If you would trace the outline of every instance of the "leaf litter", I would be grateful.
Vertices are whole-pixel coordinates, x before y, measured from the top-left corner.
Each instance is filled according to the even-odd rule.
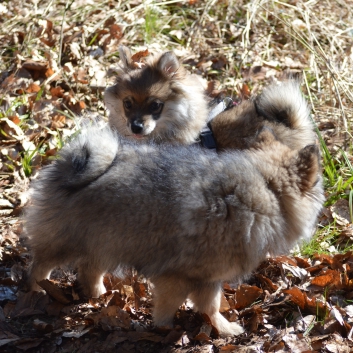
[[[0,47],[2,58],[0,62],[0,242],[0,347],[5,352],[278,352],[348,352],[352,350],[353,320],[352,298],[353,276],[351,247],[353,238],[349,185],[334,190],[327,188],[327,196],[333,200],[324,210],[319,225],[324,231],[326,226],[337,235],[334,242],[324,232],[314,240],[322,245],[319,252],[305,259],[300,251],[291,255],[266,259],[244,284],[224,283],[221,311],[229,321],[241,320],[247,332],[238,337],[222,339],[207,316],[192,311],[192,303],[187,301],[176,314],[173,330],[153,326],[151,310],[153,302],[148,281],[134,273],[123,280],[110,273],[103,279],[107,292],[99,298],[87,300],[81,297],[74,272],[68,269],[56,269],[52,279],[39,282],[45,292],[23,292],[23,281],[30,258],[28,250],[19,240],[22,228],[19,216],[27,200],[26,193],[30,182],[42,165],[49,164],[67,138],[77,130],[77,117],[105,115],[102,92],[113,80],[111,75],[117,68],[117,51],[120,44],[132,45],[136,50],[133,59],[136,66],[142,66],[149,51],[172,49],[181,57],[187,69],[205,78],[208,96],[231,95],[235,101],[246,99],[259,92],[266,82],[278,79],[284,71],[304,72],[308,98],[313,106],[313,117],[329,151],[328,157],[338,170],[346,160],[342,175],[348,175],[353,161],[350,148],[343,149],[350,134],[347,128],[352,118],[352,97],[349,87],[353,73],[350,69],[352,62],[351,34],[346,24],[352,24],[352,11],[348,4],[327,2],[324,8],[317,2],[302,3],[209,1],[161,2],[157,4],[142,1],[118,2],[108,0],[100,2],[69,2],[48,1],[28,3],[13,1],[0,4],[1,24]],[[324,32],[322,23],[326,23],[331,32]],[[321,50],[327,44],[331,49]],[[288,17],[281,17],[284,10]]]

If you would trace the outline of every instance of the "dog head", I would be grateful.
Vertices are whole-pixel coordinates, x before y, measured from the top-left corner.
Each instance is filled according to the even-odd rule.
[[[175,140],[185,143],[193,143],[207,118],[207,109],[201,84],[193,81],[181,64],[173,52],[167,52],[151,59],[145,64],[139,65],[132,60],[130,49],[121,46],[120,55],[123,65],[122,69],[116,80],[116,84],[106,90],[105,95],[105,102],[109,112],[109,123],[123,135],[138,139],[152,139],[157,142]],[[196,114],[198,109],[201,115]]]

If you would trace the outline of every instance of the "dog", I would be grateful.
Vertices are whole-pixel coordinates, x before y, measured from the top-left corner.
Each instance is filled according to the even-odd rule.
[[[307,103],[300,90],[299,83],[296,79],[289,79],[277,84],[272,84],[266,87],[260,95],[252,99],[245,101],[238,105],[232,106],[216,116],[209,124],[215,139],[218,151],[230,149],[247,149],[253,146],[257,139],[257,134],[265,127],[271,129],[278,140],[289,147],[294,150],[299,150],[308,145],[316,144],[317,136],[314,130],[314,125],[310,117],[310,110]]]
[[[156,143],[192,144],[198,140],[199,133],[206,124],[208,115],[208,105],[204,89],[199,78],[188,73],[181,64],[173,52],[169,51],[151,58],[143,65],[137,65],[132,58],[129,48],[122,45],[119,49],[122,67],[114,85],[106,89],[104,96],[105,103],[109,113],[109,124],[118,130],[121,135],[141,141],[152,140]]]
[[[34,291],[40,289],[36,281],[47,278],[56,266],[71,264],[78,268],[78,278],[87,297],[97,297],[105,291],[102,275],[119,267],[132,267],[150,279],[154,287],[154,323],[158,326],[171,326],[175,312],[188,296],[194,303],[196,310],[207,314],[222,336],[239,335],[244,331],[239,324],[226,320],[219,312],[223,280],[240,279],[250,274],[269,253],[274,256],[289,251],[300,238],[309,239],[324,199],[320,170],[318,146],[310,145],[296,151],[277,140],[270,128],[264,127],[257,135],[252,147],[241,150],[229,150],[218,154],[195,145],[181,146],[147,143],[143,144],[123,138],[108,127],[101,129],[91,128],[80,134],[59,152],[59,158],[52,164],[43,168],[38,179],[32,183],[30,202],[23,217],[33,258],[29,273],[29,284]]]

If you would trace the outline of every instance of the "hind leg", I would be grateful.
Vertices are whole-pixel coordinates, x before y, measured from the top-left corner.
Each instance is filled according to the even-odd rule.
[[[107,291],[103,283],[103,276],[106,271],[100,269],[98,265],[91,262],[81,262],[78,267],[78,281],[80,285],[83,289],[84,296],[91,298],[92,297],[97,298],[101,295]]]
[[[154,293],[154,322],[156,326],[166,326],[173,327],[173,319],[175,314],[177,310],[187,298],[188,294],[191,290],[190,283],[179,278],[172,276],[162,276],[151,279],[154,286],[153,295]]]
[[[39,255],[35,254],[31,265],[29,269],[28,278],[27,280],[28,290],[40,291],[44,290],[36,283],[44,279],[49,279],[52,271],[56,266],[61,263],[57,261],[53,258],[49,260],[47,256]]]
[[[218,329],[219,333],[223,336],[227,336],[238,335],[244,332],[244,329],[239,325],[224,318],[219,311],[221,300],[221,296],[222,292],[221,287],[221,283],[201,283],[196,290],[193,291],[188,297],[193,301],[195,305],[195,309],[202,313],[206,313],[210,318],[214,326]]]
[[[41,291],[44,289],[38,285],[37,280],[38,282],[44,279],[49,279],[51,271],[56,267],[54,266],[43,266],[40,264],[33,263],[31,267],[28,279],[28,284],[29,290]]]

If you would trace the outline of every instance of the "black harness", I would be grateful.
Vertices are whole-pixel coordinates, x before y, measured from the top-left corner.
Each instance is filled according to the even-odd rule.
[[[233,101],[230,97],[226,97],[220,101],[211,102],[211,105],[206,125],[202,130],[199,136],[201,146],[208,149],[216,149],[217,147],[216,141],[213,134],[211,127],[211,121],[219,114],[233,105],[235,105]]]

